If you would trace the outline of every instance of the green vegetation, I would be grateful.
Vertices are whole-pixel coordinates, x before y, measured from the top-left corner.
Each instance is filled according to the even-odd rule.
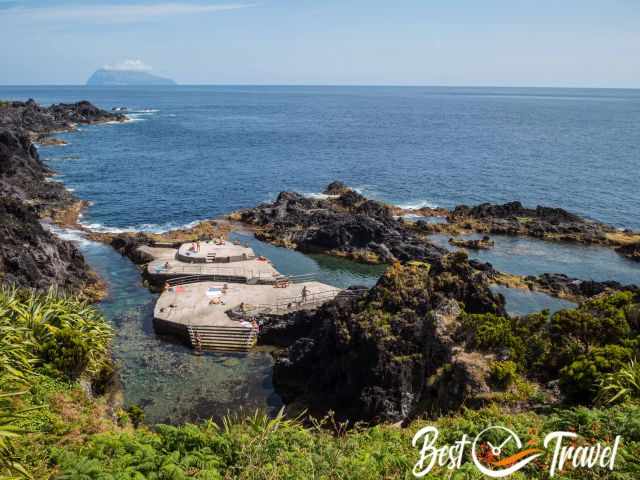
[[[590,300],[575,309],[562,310],[552,315],[545,311],[524,317],[502,317],[490,314],[464,316],[460,333],[468,338],[468,344],[472,347],[502,355],[515,364],[519,373],[540,381],[559,380],[563,394],[571,401],[591,405],[602,386],[603,380],[623,368],[640,353],[640,324],[638,320],[638,301],[631,292],[621,292],[615,294]],[[638,398],[637,390],[629,389],[625,396]]]
[[[614,403],[640,399],[640,365],[636,360],[632,360],[629,364],[625,365],[618,370],[602,376],[599,385],[599,392],[597,398],[598,403],[603,404],[610,404]]]
[[[437,426],[441,433],[439,444],[453,444],[464,434],[474,435],[491,425],[502,425],[512,429],[536,446],[541,446],[545,433],[560,430],[570,430],[581,434],[580,442],[609,441],[617,435],[624,435],[624,447],[616,463],[615,476],[601,469],[566,471],[559,479],[611,478],[633,480],[639,472],[635,459],[640,452],[640,408],[633,405],[623,405],[615,408],[562,410],[548,416],[525,413],[509,415],[496,408],[487,408],[478,411],[466,410],[455,416],[443,417],[433,422],[419,421],[404,429],[389,425],[347,430],[328,419],[315,425],[305,427],[300,422],[279,417],[273,419],[261,414],[243,415],[229,418],[220,426],[210,422],[195,425],[143,427],[137,430],[113,428],[108,431],[89,435],[86,442],[51,446],[48,460],[52,467],[38,471],[42,478],[77,479],[293,479],[323,478],[330,479],[375,479],[412,478],[411,471],[418,458],[418,449],[411,446],[411,439],[418,429],[428,424]],[[473,466],[467,450],[459,475],[451,477],[452,471],[437,467],[429,478],[483,478]],[[547,478],[548,465],[551,459],[550,455],[541,462],[511,477],[516,479]]]
[[[220,425],[208,421],[198,424],[144,426],[142,410],[132,405],[127,410],[110,407],[103,397],[92,398],[85,387],[90,383],[94,392],[102,391],[111,371],[109,348],[112,331],[96,309],[76,299],[0,290],[0,478],[127,480],[162,479],[411,479],[411,471],[419,456],[419,449],[411,446],[412,436],[424,425],[435,425],[440,431],[439,445],[454,444],[464,434],[474,436],[488,426],[501,425],[516,431],[530,446],[541,447],[545,434],[564,429],[581,435],[576,444],[611,443],[617,434],[624,436],[615,471],[568,469],[555,476],[560,479],[606,479],[631,480],[640,477],[640,440],[639,367],[626,354],[637,351],[638,322],[634,320],[635,299],[625,294],[591,302],[578,309],[580,313],[561,313],[550,317],[546,312],[523,319],[469,315],[463,321],[471,344],[489,350],[499,350],[510,358],[492,363],[491,378],[511,392],[515,399],[536,393],[530,378],[549,378],[563,374],[569,382],[584,371],[597,372],[588,379],[595,382],[602,407],[554,407],[544,414],[515,413],[493,405],[431,420],[417,419],[407,429],[391,425],[349,426],[338,423],[331,416],[311,424],[279,415],[275,419],[259,413],[230,416]],[[484,479],[473,465],[467,449],[460,471],[437,467],[428,478]],[[548,478],[549,454],[509,478],[520,480]],[[614,327],[616,334],[600,331],[602,338],[590,339],[577,330],[567,340],[567,322],[573,326],[588,323],[592,329]],[[416,265],[406,287],[419,289],[424,281],[420,267]],[[379,302],[394,305],[394,299],[382,295]],[[602,355],[610,365],[599,365]],[[625,359],[619,369],[614,359]],[[553,365],[552,373],[544,373]]]
[[[518,376],[517,371],[517,365],[512,361],[499,361],[493,363],[491,367],[490,374],[492,380],[499,388],[506,388],[512,385]]]
[[[47,424],[40,409],[49,401],[40,394],[44,386],[56,381],[85,379],[99,391],[103,386],[103,382],[111,376],[110,346],[112,335],[111,329],[97,311],[80,300],[68,297],[59,297],[53,292],[43,295],[9,289],[0,289],[0,465],[7,473],[27,475],[21,462],[15,444],[19,444],[34,422]]]

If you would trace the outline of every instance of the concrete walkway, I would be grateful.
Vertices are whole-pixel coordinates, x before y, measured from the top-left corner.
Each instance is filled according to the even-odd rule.
[[[147,266],[147,271],[150,276],[164,278],[174,278],[180,276],[202,276],[237,277],[237,281],[248,282],[254,279],[263,283],[273,283],[275,279],[281,275],[273,266],[270,262],[257,259],[234,262],[229,264],[209,263],[187,263],[174,259],[160,259],[150,262]]]
[[[340,289],[318,282],[291,284],[286,288],[276,288],[271,285],[250,285],[235,283],[226,284],[228,289],[223,293],[223,282],[200,282],[195,284],[172,287],[161,294],[155,306],[154,315],[156,319],[187,326],[223,326],[236,327],[246,323],[231,319],[226,312],[243,304],[248,312],[281,313],[315,307],[333,298],[339,293]],[[301,298],[304,287],[307,293],[306,299]]]
[[[197,349],[244,352],[251,348],[256,340],[258,328],[253,319],[259,314],[283,315],[297,310],[314,308],[336,297],[341,290],[319,282],[311,281],[309,277],[299,276],[294,279],[287,279],[278,272],[268,259],[256,256],[251,248],[226,241],[210,241],[184,244],[177,249],[162,247],[140,247],[140,251],[154,260],[147,264],[147,273],[152,283],[167,286],[157,301],[154,311],[154,327],[157,332],[181,336]],[[233,311],[233,318],[227,313]]]
[[[228,241],[217,241],[212,240],[198,242],[186,243],[180,246],[177,252],[176,258],[184,262],[191,263],[229,263],[254,259],[256,256],[254,252],[250,247]]]

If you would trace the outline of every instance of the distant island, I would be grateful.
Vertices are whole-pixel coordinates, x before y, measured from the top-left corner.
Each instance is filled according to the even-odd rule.
[[[86,84],[90,86],[116,86],[139,85],[176,85],[176,82],[170,79],[154,75],[144,71],[128,70],[121,70],[99,69],[88,79]]]

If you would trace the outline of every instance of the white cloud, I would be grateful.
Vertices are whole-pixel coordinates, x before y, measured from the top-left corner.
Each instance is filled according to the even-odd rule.
[[[127,59],[123,61],[115,64],[104,65],[103,69],[107,70],[123,71],[121,70],[129,71],[134,71],[147,72],[152,70],[152,67],[146,64],[142,60],[136,59]]]
[[[147,19],[168,16],[212,13],[242,9],[254,6],[253,4],[241,4],[237,3],[225,4],[162,3],[153,4],[83,5],[78,6],[72,5],[33,8],[15,7],[4,10],[3,16],[12,15],[16,17],[22,17],[32,21],[95,20],[101,22],[135,22]]]

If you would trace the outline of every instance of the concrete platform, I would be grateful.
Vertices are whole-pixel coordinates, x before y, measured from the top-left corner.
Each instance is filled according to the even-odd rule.
[[[224,284],[219,282],[201,282],[195,284],[176,286],[162,293],[155,306],[154,317],[161,320],[186,325],[212,325],[237,327],[243,323],[229,317],[226,312],[237,307],[244,303],[248,312],[280,313],[307,308],[313,308],[333,298],[340,292],[338,288],[318,282],[310,282],[291,284],[286,288],[276,288],[270,285],[227,284],[228,288],[225,294],[221,291]],[[306,286],[307,298],[302,300],[302,291]],[[225,303],[211,304],[212,299],[218,299]]]
[[[189,263],[170,258],[160,258],[151,262],[147,266],[147,275],[157,283],[161,284],[170,279],[188,276],[202,276],[204,280],[214,280],[245,283],[272,283],[281,275],[269,261],[257,259],[233,262],[229,264],[209,263]]]
[[[143,245],[139,247],[138,246],[137,250],[148,257],[154,259],[170,260],[175,258],[177,251],[177,249],[172,248],[156,247],[145,245]]]
[[[193,284],[172,287],[161,294],[154,309],[154,326],[157,332],[177,335],[198,349],[225,351],[246,352],[254,345],[257,335],[257,324],[252,321],[257,314],[283,314],[297,310],[314,308],[332,299],[339,293],[340,289],[317,282],[311,282],[292,284],[285,288],[277,288],[272,285],[251,285],[236,283],[225,284],[218,282],[200,282]],[[302,297],[303,289],[306,289],[306,296]]]
[[[180,246],[177,252],[176,258],[181,261],[191,263],[227,263],[250,260],[256,257],[255,253],[250,247],[228,241],[222,241],[218,242],[212,240],[190,243],[186,243]]]

